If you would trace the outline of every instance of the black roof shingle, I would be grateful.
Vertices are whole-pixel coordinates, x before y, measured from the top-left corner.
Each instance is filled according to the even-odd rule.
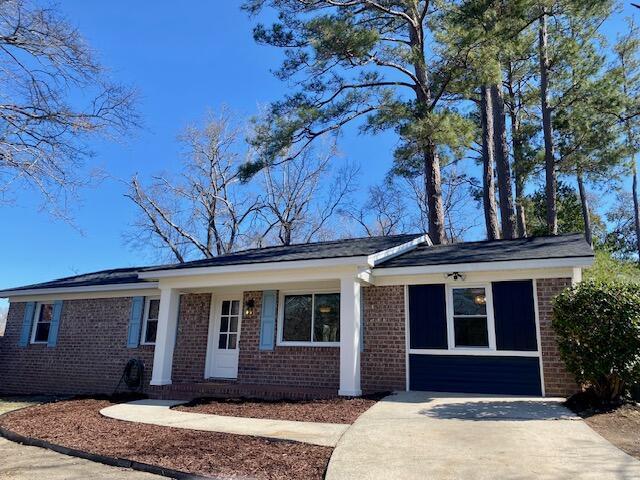
[[[471,263],[506,261],[531,260],[562,258],[591,257],[595,254],[582,234],[566,234],[568,235],[520,238],[516,239],[469,242],[430,246],[424,244],[402,255],[392,258],[375,268],[384,268]]]

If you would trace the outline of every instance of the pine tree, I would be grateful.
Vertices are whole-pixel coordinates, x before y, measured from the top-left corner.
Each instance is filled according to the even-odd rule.
[[[315,140],[325,135],[337,135],[345,125],[359,121],[365,132],[375,132],[381,129],[394,129],[402,142],[396,153],[396,160],[421,166],[427,194],[429,233],[435,244],[445,242],[441,178],[441,165],[449,152],[463,150],[470,145],[473,125],[448,102],[448,90],[451,83],[466,70],[466,51],[441,49],[436,39],[442,17],[455,2],[443,2],[437,6],[429,0],[404,1],[344,0],[249,0],[243,7],[253,15],[267,6],[278,12],[278,20],[270,26],[257,25],[253,37],[260,43],[283,48],[286,57],[277,73],[279,78],[297,86],[296,90],[281,101],[272,104],[264,120],[256,126],[253,142],[258,148],[259,158],[245,166],[244,173],[248,177],[287,151],[294,157]]]

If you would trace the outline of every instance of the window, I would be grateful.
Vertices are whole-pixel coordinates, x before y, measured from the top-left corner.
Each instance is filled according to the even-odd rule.
[[[219,333],[218,342],[218,349],[227,350],[232,350],[237,348],[237,344],[239,328],[240,308],[240,300],[225,300],[222,302]]]
[[[339,293],[309,293],[307,294],[284,294],[281,306],[281,333],[280,337],[282,343],[325,344],[337,344],[340,339],[340,297]]]
[[[31,343],[36,344],[48,343],[50,327],[53,316],[53,303],[38,303],[35,314],[35,320],[32,334]]]
[[[455,287],[450,289],[449,306],[449,325],[450,347],[457,348],[493,348],[494,342],[490,335],[492,319],[488,315],[490,299],[487,294],[487,287],[475,287],[459,288]],[[453,345],[451,345],[451,336],[453,332]]]
[[[154,345],[156,340],[159,313],[160,299],[158,298],[147,298],[145,304],[144,316],[142,332],[142,339],[141,344],[148,345]]]

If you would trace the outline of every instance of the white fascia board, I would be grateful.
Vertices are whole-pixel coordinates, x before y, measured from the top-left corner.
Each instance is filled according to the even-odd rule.
[[[433,244],[427,233],[410,241],[370,255],[367,258],[368,266],[374,267],[378,264],[405,253],[414,249],[419,245],[423,243],[427,243],[427,245],[432,246]]]
[[[460,272],[471,272],[505,270],[536,269],[569,267],[578,268],[591,266],[593,263],[593,257],[573,257],[569,258],[539,259],[512,261],[503,261],[468,263],[418,266],[383,268],[375,269],[373,273],[375,277],[403,275]]]
[[[138,272],[138,277],[142,279],[157,279],[175,277],[196,276],[218,274],[253,272],[261,272],[285,270],[293,270],[309,268],[355,266],[367,264],[368,256],[353,256],[351,257],[339,257],[320,259],[290,261],[270,262],[250,264],[243,264],[220,266],[181,268],[143,272]]]
[[[0,298],[9,297],[16,297],[42,295],[79,293],[100,292],[155,289],[159,288],[157,282],[141,282],[137,283],[117,284],[70,287],[36,288],[32,289],[10,290],[0,291]]]

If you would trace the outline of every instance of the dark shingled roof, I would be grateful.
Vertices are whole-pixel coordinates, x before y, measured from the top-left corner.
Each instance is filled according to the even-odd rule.
[[[216,266],[237,265],[270,262],[290,261],[358,256],[365,256],[408,242],[422,234],[406,234],[383,237],[369,237],[271,247],[244,250],[210,259],[199,260],[177,264],[124,268],[100,271],[54,280],[48,282],[7,289],[11,291],[54,288],[109,285],[113,285],[140,282],[137,276],[138,272]]]
[[[87,286],[110,285],[133,283],[137,283],[141,281],[138,277],[137,273],[143,269],[131,266],[131,268],[112,269],[62,278],[42,283],[34,284],[13,288],[8,290],[18,290],[41,289],[52,288],[75,287]]]
[[[370,237],[346,239],[331,241],[268,247],[245,250],[208,259],[199,260],[177,264],[149,268],[150,271],[204,267],[211,267],[248,264],[333,258],[359,256],[365,256],[406,243],[422,235],[420,234],[407,234],[382,237]]]
[[[135,267],[106,270],[63,278],[47,282],[8,289],[8,291],[89,286],[114,285],[141,282],[138,276],[139,272],[203,267],[228,266],[260,263],[360,256],[366,256],[411,241],[421,234],[409,234],[384,237],[360,238],[246,250],[209,259],[161,266]],[[573,234],[553,237],[540,237],[508,240],[486,241],[430,246],[423,244],[411,251],[395,257],[375,267],[384,268],[503,261],[582,257],[591,257],[594,253],[581,234]]]
[[[458,243],[454,244],[429,246],[424,244],[411,251],[390,259],[375,268],[385,268],[468,263],[475,263],[503,261],[534,260],[560,258],[590,257],[594,255],[592,249],[585,240],[583,234],[570,234],[556,236],[523,238],[508,240],[500,240]]]

